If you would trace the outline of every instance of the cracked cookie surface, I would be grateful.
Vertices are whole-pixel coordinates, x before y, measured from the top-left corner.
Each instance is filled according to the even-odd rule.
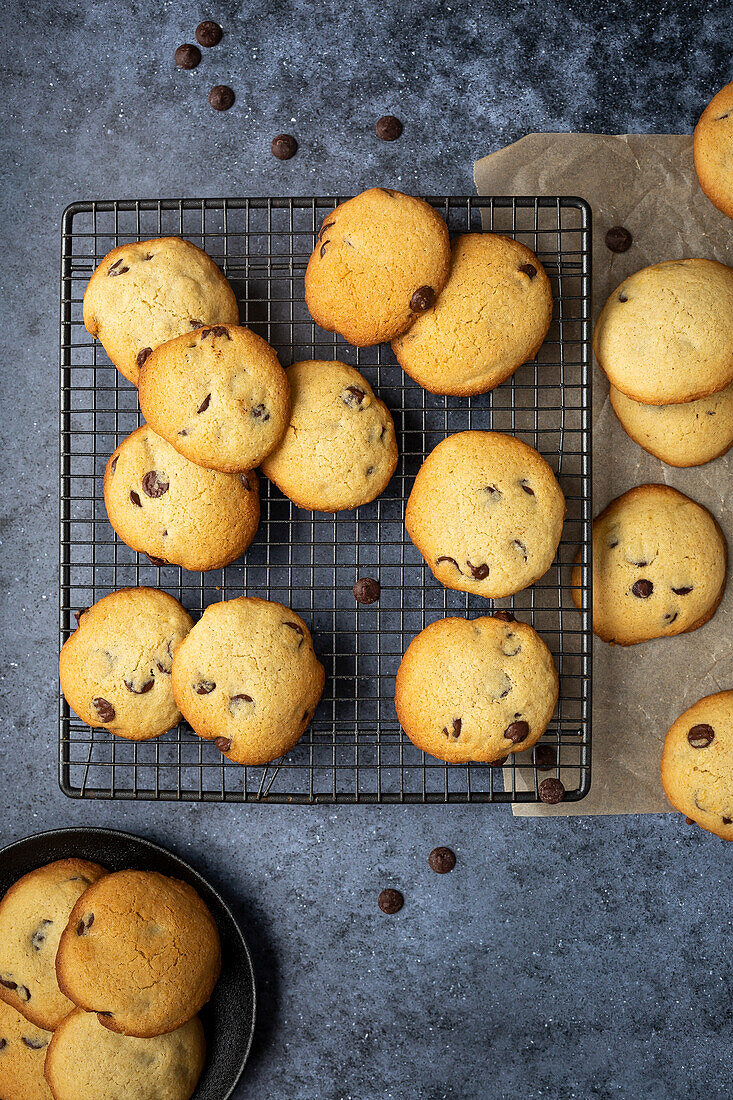
[[[694,130],[693,143],[694,163],[701,188],[716,207],[729,217],[733,218],[733,81],[718,92],[704,110]]]
[[[447,437],[436,446],[418,471],[406,508],[405,525],[408,533],[438,581],[446,587],[493,598],[511,595],[534,583],[549,570],[560,542],[565,512],[565,498],[551,468],[538,452],[514,437],[497,432],[467,431]]]
[[[4,1001],[0,1000],[0,1096],[5,1100],[55,1100],[44,1076],[44,1066],[48,1046],[53,1032],[37,1027]]]
[[[112,362],[127,379],[137,385],[140,368],[151,351],[167,341],[206,325],[238,323],[239,314],[235,296],[225,276],[210,257],[191,242],[174,236],[120,245],[107,254],[97,267],[88,284],[83,298],[83,320],[88,333],[99,339]]]
[[[106,875],[85,892],[75,905],[59,944],[56,967],[60,989],[79,1007],[98,1014],[99,1022],[114,1032],[146,1038],[174,1031],[196,1015],[209,999],[219,975],[221,960],[219,936],[215,921],[197,892],[185,882],[154,872],[128,870]]]
[[[728,690],[704,697],[689,708],[675,721],[666,735],[661,762],[661,776],[666,795],[674,807],[705,829],[727,840],[733,840],[733,691]]]
[[[412,640],[402,659],[396,678],[395,703],[400,724],[415,746],[449,763],[491,762],[503,759],[509,753],[528,749],[540,739],[552,716],[558,697],[558,677],[550,651],[532,627],[503,612],[504,617],[486,616],[471,620],[451,617],[433,622]]]
[[[217,748],[229,759],[237,763],[260,764],[276,759],[295,745],[311,721],[324,687],[324,670],[313,650],[311,635],[304,621],[286,605],[251,597],[242,597],[209,605],[175,656],[173,667],[173,691],[180,709],[198,736],[215,742]]]
[[[670,405],[646,405],[633,400],[611,385],[609,394],[612,407],[626,433],[646,451],[675,467],[690,467],[705,464],[725,454],[733,444],[733,384],[718,392],[693,401]]]
[[[166,732],[178,724],[181,716],[173,698],[171,678],[173,652],[194,624],[193,620],[178,601],[166,592],[147,587],[121,589],[103,598],[79,616],[77,629],[62,646],[59,664],[61,688],[70,706],[88,725],[108,729],[116,735],[133,740],[147,740]]]

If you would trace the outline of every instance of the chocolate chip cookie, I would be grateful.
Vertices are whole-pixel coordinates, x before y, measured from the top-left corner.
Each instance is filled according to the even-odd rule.
[[[694,258],[664,262],[642,269],[624,280],[609,297],[596,323],[593,338],[595,355],[612,385],[632,399],[651,405],[675,404],[698,399],[726,388],[733,380],[733,268],[712,260]]]
[[[123,244],[106,255],[94,272],[85,291],[83,302],[84,325],[89,333],[100,340],[111,361],[126,378],[137,385],[139,369],[152,350],[169,340],[207,325],[236,324],[239,318],[238,308],[234,294],[225,276],[207,254],[189,241],[174,237],[165,237],[147,241]]]
[[[550,466],[534,449],[514,437],[497,432],[467,431],[447,437],[432,451],[419,470],[406,506],[405,525],[408,533],[437,579],[446,587],[492,598],[508,596],[529,586],[545,574],[552,564],[561,536],[565,512],[565,498]]]
[[[81,859],[64,859],[41,867],[25,875],[10,888],[0,902],[0,999],[40,1028],[53,1031],[74,1006],[61,992],[56,979],[55,962],[59,941],[74,905],[87,888],[106,874],[103,867]]]
[[[716,207],[729,217],[733,218],[733,98],[733,81],[719,91],[704,110],[694,130],[693,145],[695,167],[701,188]]]
[[[675,808],[705,829],[728,841],[733,839],[733,692],[729,690],[703,697],[687,710],[674,722],[666,736],[661,763],[662,784],[669,800]]]
[[[447,225],[435,209],[422,200],[391,189],[372,188],[340,205],[324,219],[305,276],[305,300],[311,315],[321,328],[339,333],[355,346],[368,346],[393,339],[409,328],[416,317],[430,308],[446,282],[450,266],[450,248]]]
[[[221,961],[219,934],[214,920],[198,893],[186,883],[155,872],[128,870],[109,874],[92,885],[77,901],[60,941],[56,963],[59,988],[79,1007],[97,1014],[104,1027],[123,1034],[146,1038],[174,1031],[197,1014],[210,997],[219,974]]]
[[[247,471],[257,466],[278,445],[286,430],[290,413],[288,380],[275,352],[265,340],[241,325],[218,325],[201,329],[163,344],[148,356],[141,371],[138,386],[140,406],[148,425],[186,458],[202,466],[227,472]]]
[[[431,755],[451,763],[491,762],[503,759],[508,753],[530,749],[543,734],[552,716],[558,697],[558,676],[549,649],[532,627],[505,614],[503,618],[486,616],[475,619],[445,618],[429,625],[413,639],[403,657],[396,678],[395,704],[401,727],[416,746]]]
[[[0,1096],[5,1100],[55,1100],[43,1075],[47,1049],[52,1036],[52,1032],[38,1028],[6,1003],[0,1001]]]
[[[280,757],[294,746],[310,723],[324,686],[324,669],[314,654],[310,632],[301,618],[285,605],[256,598],[243,597],[210,605],[175,655],[173,666],[173,693],[182,712],[200,738],[211,740],[228,759],[242,764],[262,764]]]
[[[371,501],[383,492],[396,469],[398,454],[393,420],[386,406],[373,392],[367,381],[355,368],[339,362],[302,361],[287,368],[292,406],[290,423],[282,443],[262,462],[262,470],[284,494],[302,508],[327,512],[354,508]]]
[[[610,386],[610,401],[616,415],[628,435],[648,452],[674,467],[690,467],[704,464],[725,454],[733,444],[733,384],[718,392],[698,400],[672,405],[646,405],[629,398],[614,387]]]
[[[183,456],[145,424],[126,438],[109,458],[104,477],[104,497],[110,523],[119,537],[135,551],[144,553],[156,564],[172,563],[191,571],[205,571],[222,567],[236,560],[250,544],[258,527],[260,512],[257,474],[252,471],[234,474],[203,468]]]
[[[77,629],[63,645],[59,663],[61,688],[71,708],[90,726],[105,728],[125,739],[143,741],[163,734],[178,724],[181,716],[173,698],[171,678],[173,652],[194,624],[193,620],[177,600],[167,593],[148,587],[123,589],[106,596],[80,615]]]
[[[453,243],[450,275],[433,307],[418,317],[408,331],[394,340],[391,345],[402,368],[425,389],[433,393],[463,396],[487,392],[508,378],[519,366],[535,357],[547,334],[552,316],[552,294],[549,280],[537,256],[522,244],[510,238],[492,233],[472,233],[457,237]]]
[[[713,616],[725,591],[727,554],[726,540],[717,522],[704,507],[667,485],[649,484],[636,487],[612,501],[593,523],[592,546],[593,576],[593,630],[600,638],[613,644],[630,645],[661,637],[670,637],[700,628]],[[577,607],[581,605],[581,567],[577,564],[572,573],[572,595]]]

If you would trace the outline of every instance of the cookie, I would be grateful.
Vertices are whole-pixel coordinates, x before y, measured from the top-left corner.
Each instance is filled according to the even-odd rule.
[[[709,511],[672,487],[649,483],[633,489],[612,501],[594,520],[592,533],[593,631],[605,641],[626,646],[661,637],[670,637],[700,628],[712,617],[722,598],[726,582],[727,545],[721,529]],[[572,595],[576,606],[581,607],[581,566],[577,563],[572,574]]]
[[[253,471],[235,474],[206,469],[186,459],[147,426],[143,425],[124,440],[110,457],[104,474],[104,498],[110,523],[119,537],[135,551],[147,554],[155,565],[172,563],[191,571],[205,571],[222,567],[236,560],[252,542],[259,523],[260,511],[257,474]]]
[[[247,471],[257,466],[280,442],[288,425],[290,408],[287,378],[274,350],[261,338],[245,327],[234,325],[220,325],[201,329],[168,342],[153,351],[142,366],[138,386],[140,407],[149,426],[189,460],[202,466],[227,472]]]
[[[98,1014],[101,1024],[113,1031],[145,1038],[174,1031],[197,1014],[210,997],[219,975],[221,960],[219,936],[215,921],[197,892],[185,882],[154,872],[127,870],[107,875],[91,886],[77,902],[59,944],[56,965],[59,987],[79,1007]]]
[[[236,324],[240,316],[233,290],[222,272],[206,253],[189,241],[173,236],[146,241],[123,244],[106,255],[90,278],[83,299],[83,321],[88,332],[100,340],[111,361],[126,378],[137,385],[139,370],[149,353],[164,342],[207,325]]]
[[[0,1097],[4,1100],[54,1100],[44,1076],[44,1066],[48,1046],[53,1034],[47,1030],[39,1029],[6,1003],[0,1001]]]
[[[401,368],[425,389],[433,393],[464,396],[488,392],[508,378],[519,366],[535,357],[547,334],[552,316],[552,294],[549,280],[537,256],[522,244],[510,238],[492,233],[470,233],[456,238],[453,243],[450,275],[433,307],[418,317],[408,331],[391,343]]]
[[[77,629],[62,646],[59,664],[61,687],[69,705],[89,726],[105,728],[124,738],[140,741],[159,736],[177,725],[181,716],[173,698],[171,683],[172,656],[177,646],[193,625],[193,620],[177,600],[167,593],[148,587],[122,589],[103,598],[79,616]]]
[[[701,188],[716,207],[729,217],[733,218],[733,81],[719,91],[704,110],[694,130],[693,141],[694,164]]]
[[[653,405],[675,404],[698,399],[726,388],[733,380],[733,269],[715,261],[704,259],[684,259],[665,262],[644,268],[628,277],[609,297],[596,323],[593,338],[595,355],[612,385],[634,400]]]
[[[324,686],[324,669],[314,654],[310,632],[301,618],[285,605],[256,598],[243,597],[210,605],[175,655],[173,667],[173,690],[177,703],[195,732],[204,739],[211,740],[228,759],[241,764],[262,764],[280,757],[294,746],[304,732],[312,718]]]
[[[560,542],[565,512],[565,499],[551,467],[533,448],[511,436],[491,431],[467,431],[447,437],[432,451],[419,470],[406,506],[405,529],[439,582],[446,587],[493,598],[511,595],[533,584],[549,570]]]
[[[75,904],[84,891],[107,872],[98,865],[81,859],[63,859],[33,870],[17,881],[6,893],[0,902],[0,999],[40,1028],[53,1031],[74,1006],[60,991],[55,972],[55,960],[59,941]]]
[[[543,734],[553,714],[558,699],[558,677],[550,651],[532,627],[503,611],[501,617],[485,616],[471,620],[451,617],[433,622],[412,640],[402,659],[396,678],[395,701],[398,718],[405,733],[418,748],[448,763],[491,762],[503,759],[508,753],[530,749]]]
[[[728,690],[704,697],[687,710],[674,722],[666,736],[661,761],[661,778],[666,795],[674,807],[705,829],[727,840],[733,840],[733,691]]]
[[[203,1028],[197,1016],[174,1031],[151,1038],[139,1038],[115,1033],[102,1026],[95,1014],[78,1009],[67,1018],[53,1036],[47,1055],[46,1076],[53,1092],[54,1100],[180,1100],[188,1100],[193,1095],[205,1062],[205,1042]]]
[[[306,509],[328,512],[354,508],[373,500],[384,491],[396,468],[398,453],[393,420],[387,407],[373,392],[368,382],[356,369],[341,362],[303,361],[292,364],[287,370],[292,406],[290,423],[282,443],[263,461],[262,470],[294,504]]]
[[[312,317],[321,328],[339,333],[354,346],[368,346],[393,339],[409,328],[415,318],[431,307],[446,282],[450,266],[450,245],[446,223],[433,207],[422,200],[391,189],[372,188],[340,205],[324,219],[305,274],[305,300]]]
[[[611,404],[621,424],[629,436],[648,452],[674,467],[690,467],[704,464],[726,453],[733,444],[733,384],[712,395],[689,402],[672,405],[645,405],[635,401],[611,385],[610,392]]]

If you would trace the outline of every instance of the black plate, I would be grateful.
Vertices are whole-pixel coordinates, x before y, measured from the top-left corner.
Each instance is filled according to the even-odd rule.
[[[228,1100],[239,1081],[249,1054],[254,1030],[256,995],[253,965],[244,937],[229,907],[209,883],[184,861],[165,849],[147,840],[118,831],[98,828],[71,828],[40,833],[16,842],[0,851],[0,897],[23,875],[36,868],[59,859],[74,857],[97,862],[113,871],[130,868],[155,871],[182,879],[196,889],[214,916],[220,933],[222,952],[222,973],[209,1003],[201,1012],[207,1043],[207,1057],[203,1073],[192,1100]]]

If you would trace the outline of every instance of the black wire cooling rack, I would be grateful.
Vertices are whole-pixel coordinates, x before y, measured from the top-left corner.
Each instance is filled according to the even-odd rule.
[[[242,802],[409,803],[533,802],[545,775],[561,776],[568,800],[580,800],[590,787],[591,626],[590,622],[591,428],[590,323],[591,213],[578,198],[430,198],[455,233],[482,229],[508,233],[538,253],[552,281],[555,304],[552,327],[538,357],[490,394],[469,399],[435,397],[401,372],[388,345],[358,350],[313,325],[304,303],[303,277],[318,227],[340,198],[107,201],[73,203],[63,215],[61,293],[60,631],[62,644],[74,627],[74,614],[117,588],[142,584],[163,588],[178,597],[195,617],[211,602],[251,593],[290,605],[308,621],[327,674],[326,690],[311,727],[289,755],[263,768],[234,765],[184,725],[153,742],[133,743],[85,726],[60,699],[60,785],[70,797]],[[262,477],[262,518],[257,537],[241,561],[222,570],[197,575],[172,566],[156,567],[117,540],[108,521],[102,496],[103,467],[117,444],[141,423],[136,392],[117,372],[82,324],[82,294],[95,266],[115,245],[163,235],[182,235],[205,249],[227,273],[240,302],[241,320],[274,344],[284,366],[303,358],[341,358],[362,370],[393,413],[401,451],[398,469],[384,495],[362,509],[330,515],[302,511]],[[440,587],[402,527],[404,505],[420,462],[446,434],[471,428],[491,428],[518,436],[539,450],[555,469],[567,499],[568,514],[556,562],[542,581],[511,599],[492,602]],[[561,678],[557,712],[540,745],[499,767],[446,765],[416,749],[400,730],[394,710],[394,676],[405,648],[424,625],[447,614],[486,614],[494,603],[532,623],[552,650]],[[382,598],[370,607],[355,604],[351,585],[363,574],[379,577]],[[579,614],[571,599],[571,563],[581,547],[583,611]]]

